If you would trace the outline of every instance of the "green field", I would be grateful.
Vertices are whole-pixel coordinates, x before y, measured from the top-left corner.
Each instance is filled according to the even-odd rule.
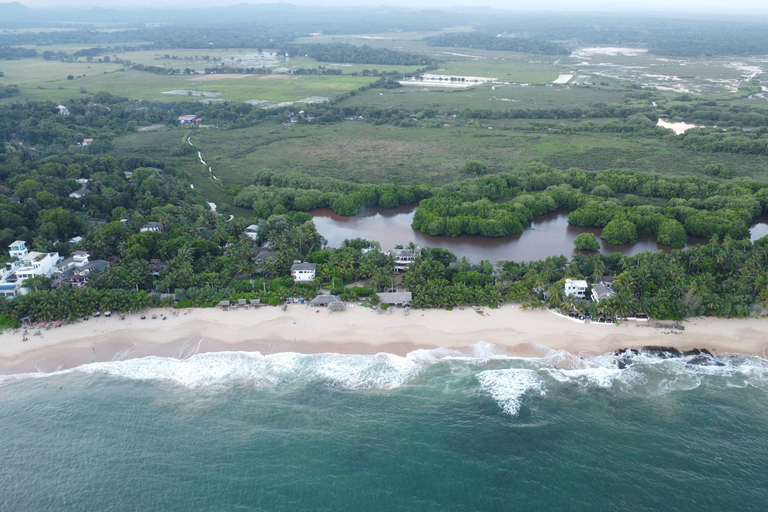
[[[157,132],[132,134],[116,140],[116,152],[127,156],[140,149],[147,157],[164,159],[208,179],[203,167],[196,158],[171,158],[167,156],[190,133],[196,146],[224,184],[249,185],[254,171],[262,169],[327,176],[364,183],[443,184],[462,179],[461,167],[469,160],[482,160],[492,172],[504,172],[531,161],[540,161],[558,168],[580,167],[586,169],[624,168],[669,174],[697,173],[708,163],[718,162],[726,164],[735,175],[762,179],[768,160],[761,156],[702,153],[684,150],[674,146],[672,138],[623,137],[597,133],[570,135],[542,133],[541,129],[533,130],[536,124],[521,120],[480,122],[452,120],[446,123],[418,122],[409,128],[350,121],[331,125],[267,124],[236,130],[196,130],[170,129]],[[573,121],[561,121],[557,126],[574,125]]]
[[[623,101],[626,91],[595,87],[538,85],[534,86],[492,84],[488,83],[465,89],[453,89],[415,85],[406,85],[399,89],[387,90],[371,90],[345,100],[342,105],[403,108],[414,110],[426,108],[435,108],[446,111],[470,108],[496,110],[544,108],[542,109],[561,108],[586,107],[597,104]]]
[[[251,76],[237,75],[213,75],[214,80],[207,80],[207,76],[162,75],[132,70],[119,70],[116,64],[97,64],[50,62],[34,59],[26,59],[21,61],[3,62],[2,69],[6,76],[0,79],[1,84],[17,84],[21,89],[21,94],[2,100],[8,102],[20,100],[50,100],[58,102],[102,91],[125,97],[156,101],[195,101],[205,97],[212,99],[238,101],[261,100],[273,102],[297,101],[309,97],[329,98],[358,88],[372,82],[376,78],[355,76],[306,76],[264,75]],[[191,91],[178,94],[162,94],[167,91]],[[73,80],[66,80],[68,74],[75,75]]]

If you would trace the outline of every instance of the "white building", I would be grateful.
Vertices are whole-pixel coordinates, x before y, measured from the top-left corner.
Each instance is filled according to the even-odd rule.
[[[291,268],[291,275],[295,282],[311,282],[315,279],[316,275],[317,264],[313,263],[295,263]]]
[[[418,247],[414,249],[393,249],[390,253],[394,260],[394,270],[397,272],[405,270],[409,267],[411,263],[417,259],[421,255],[422,249]]]
[[[585,280],[578,280],[566,279],[565,283],[565,287],[564,291],[566,296],[572,296],[580,299],[584,299],[588,285]]]
[[[15,261],[9,262],[0,272],[0,295],[9,298],[25,293],[23,289],[23,282],[27,279],[38,276],[51,277],[59,257],[58,253],[51,253],[29,252],[24,241],[16,241],[8,247],[11,258],[19,258]]]
[[[147,222],[144,226],[140,228],[140,232],[157,232],[162,233],[164,230],[164,224],[160,222]]]
[[[28,254],[28,250],[26,247],[26,242],[18,240],[14,242],[9,246],[9,253],[12,258],[22,258]]]
[[[90,256],[88,252],[82,251],[75,251],[70,257],[56,264],[54,271],[58,274],[64,274],[73,269],[82,268],[90,262],[89,258]]]
[[[245,230],[245,235],[249,237],[252,241],[255,241],[258,237],[259,230],[259,226],[254,224],[253,225],[249,225]]]

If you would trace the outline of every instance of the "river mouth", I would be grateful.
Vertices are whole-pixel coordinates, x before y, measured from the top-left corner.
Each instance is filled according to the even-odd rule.
[[[640,235],[635,245],[612,245],[599,238],[602,230],[598,228],[584,228],[567,224],[568,210],[559,210],[534,218],[529,229],[520,234],[497,238],[491,238],[473,235],[463,235],[458,237],[432,236],[411,228],[416,205],[411,205],[390,209],[372,207],[355,216],[347,217],[339,215],[329,209],[317,209],[309,212],[312,216],[318,232],[328,241],[331,247],[339,247],[345,239],[362,238],[380,242],[382,250],[392,249],[396,245],[407,245],[410,241],[421,247],[436,247],[448,250],[460,258],[465,257],[474,262],[485,260],[495,262],[499,260],[530,261],[540,260],[552,256],[564,255],[570,257],[577,253],[592,254],[576,250],[574,242],[579,233],[589,232],[595,234],[601,245],[600,253],[607,254],[618,252],[628,257],[645,251],[655,252],[659,250],[670,252],[672,248],[657,244],[655,235]],[[768,234],[768,214],[755,218],[751,228],[751,237],[753,241]],[[690,237],[686,248],[707,243],[706,238]]]

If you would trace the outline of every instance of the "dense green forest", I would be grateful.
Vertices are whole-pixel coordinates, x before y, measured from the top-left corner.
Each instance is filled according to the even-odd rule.
[[[491,50],[497,50],[549,55],[569,55],[571,50],[560,44],[547,41],[515,37],[501,37],[493,34],[453,32],[425,38],[427,46],[448,47],[458,47]]]
[[[16,60],[18,59],[36,57],[38,54],[35,49],[30,49],[18,47],[0,46],[0,60]]]
[[[333,44],[293,44],[283,45],[281,49],[283,53],[291,55],[303,55],[322,62],[355,63],[363,64],[394,65],[414,66],[435,65],[435,60],[428,56],[407,52],[400,52],[379,48],[375,48],[365,45],[359,46],[341,43]]]

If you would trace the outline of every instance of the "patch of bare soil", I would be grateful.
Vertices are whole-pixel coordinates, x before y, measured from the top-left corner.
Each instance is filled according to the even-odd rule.
[[[154,124],[137,128],[137,131],[141,132],[145,132],[158,130],[164,127],[165,125],[161,123],[156,123],[158,124]]]
[[[278,79],[283,80],[295,78],[299,78],[299,77],[295,75],[281,74],[271,74],[269,75],[260,75],[259,74],[258,79]]]
[[[190,79],[190,81],[202,82],[215,81],[223,79],[236,79],[247,78],[252,77],[257,75],[249,74],[206,74],[196,76]]]

